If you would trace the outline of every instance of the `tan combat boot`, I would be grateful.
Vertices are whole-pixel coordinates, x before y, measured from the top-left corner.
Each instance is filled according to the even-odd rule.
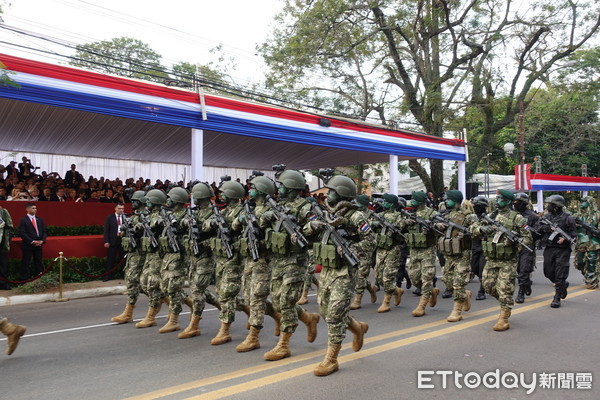
[[[396,287],[395,291],[394,292],[394,305],[397,307],[401,302],[401,298],[404,293],[404,290],[400,288]]]
[[[329,344],[327,350],[324,360],[320,363],[317,366],[313,371],[314,375],[319,376],[327,376],[335,372],[339,369],[339,365],[337,359],[341,348],[341,344]]]
[[[369,283],[367,286],[367,289],[370,294],[371,298],[371,303],[376,303],[377,299],[377,296],[375,287]]]
[[[300,298],[297,302],[298,305],[303,305],[308,303],[308,291],[303,291]]]
[[[457,322],[463,319],[463,316],[461,315],[463,308],[463,303],[460,303],[455,301],[453,307],[451,314],[447,317],[447,321],[450,322]]]
[[[128,323],[133,321],[133,310],[135,306],[130,304],[127,304],[123,313],[117,316],[112,318],[111,321],[120,324]]]
[[[281,332],[279,340],[275,347],[271,350],[264,354],[264,359],[268,361],[276,361],[281,359],[286,358],[291,356],[291,352],[289,348],[289,343],[292,333],[285,332]]]
[[[510,327],[508,320],[511,314],[510,309],[501,309],[500,312],[499,318],[495,325],[493,326],[493,330],[496,331],[504,331],[509,329]]]
[[[136,324],[136,328],[144,328],[151,327],[157,325],[155,318],[158,313],[160,309],[160,305],[158,308],[149,307],[146,315],[144,319]]]
[[[392,295],[388,294],[385,294],[381,305],[380,306],[377,310],[378,313],[390,312],[390,303]]]
[[[423,294],[420,298],[419,304],[417,306],[412,312],[412,315],[416,317],[420,317],[424,315],[425,315],[425,308],[429,300],[429,298],[424,295]]]
[[[274,331],[274,335],[276,336],[280,336],[281,320],[281,314],[278,312],[274,312],[271,316],[274,320],[275,324]]]
[[[169,318],[167,322],[163,327],[159,329],[159,333],[167,333],[177,331],[181,329],[181,328],[178,322],[178,314],[170,313]]]
[[[231,341],[232,339],[230,335],[230,323],[226,323],[222,322],[219,330],[217,334],[211,341],[211,345],[219,345],[227,343]]]
[[[202,317],[197,315],[193,314],[192,315],[188,327],[178,334],[178,338],[181,339],[189,338],[202,335],[201,334],[201,332],[199,328],[199,323]]]
[[[433,288],[431,297],[429,301],[429,306],[433,308],[437,303],[437,296],[438,296],[440,291],[439,288]]]
[[[472,293],[470,290],[466,290],[465,293],[465,299],[463,307],[463,311],[467,312],[470,311],[471,305],[471,301]]]
[[[194,312],[193,311],[193,303],[194,305],[192,298],[186,296],[184,299],[184,304],[190,308],[190,311]],[[191,316],[190,317],[191,319]]]
[[[362,307],[361,304],[363,294],[356,294],[351,304],[350,309],[353,310],[359,309]]]
[[[246,329],[249,330],[251,326],[250,325],[249,319],[250,315],[250,309],[248,305],[244,305],[242,309],[242,310],[246,315],[248,319],[246,323]]]
[[[367,323],[361,322],[351,317],[350,318],[350,323],[348,327],[348,331],[349,329],[353,335],[352,349],[356,352],[360,351],[363,345],[364,339],[364,335],[368,330],[369,327]]]
[[[19,342],[20,338],[24,335],[26,331],[26,327],[10,323],[7,318],[0,319],[0,330],[3,334],[7,336],[8,343],[6,353],[7,355],[11,355],[15,350]]]
[[[299,318],[301,322],[305,324],[307,328],[307,340],[310,344],[316,339],[317,333],[317,325],[320,319],[320,315],[317,313],[311,313],[304,311]]]
[[[239,344],[236,348],[236,352],[248,352],[252,350],[260,348],[259,337],[260,330],[252,325],[247,336],[244,341]]]

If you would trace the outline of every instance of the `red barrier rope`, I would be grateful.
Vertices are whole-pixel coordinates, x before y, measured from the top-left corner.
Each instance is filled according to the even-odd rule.
[[[44,275],[49,272],[49,270],[53,267],[56,262],[57,259],[56,259],[50,263],[46,268],[46,269],[36,276],[27,280],[21,281],[13,281],[0,277],[0,281],[1,281],[12,284],[23,284],[31,282],[41,278]]]
[[[102,274],[98,275],[91,275],[83,272],[79,270],[71,264],[69,260],[65,258],[64,260],[65,260],[66,265],[77,273],[81,275],[85,276],[89,278],[100,278],[104,276],[112,274],[115,270],[117,270],[126,259],[126,257],[123,257],[111,270],[107,271]]]

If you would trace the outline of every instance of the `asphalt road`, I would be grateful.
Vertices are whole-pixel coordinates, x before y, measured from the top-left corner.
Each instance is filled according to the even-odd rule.
[[[510,320],[511,329],[505,332],[492,331],[498,312],[497,301],[490,297],[483,301],[473,301],[473,307],[462,322],[448,324],[445,320],[452,307],[451,299],[443,299],[422,318],[409,315],[419,299],[407,291],[399,307],[386,314],[376,313],[377,305],[363,301],[364,307],[351,314],[370,325],[363,351],[353,353],[350,332],[340,355],[340,370],[331,376],[320,378],[313,376],[312,369],[322,359],[326,346],[326,324],[321,320],[317,340],[307,344],[305,326],[300,326],[291,341],[292,357],[278,362],[265,362],[261,356],[278,341],[273,334],[273,321],[268,318],[261,336],[262,349],[244,354],[237,354],[234,347],[245,338],[245,315],[239,313],[232,327],[233,343],[211,347],[210,340],[218,330],[217,310],[208,307],[201,322],[202,336],[184,340],[176,339],[176,333],[160,334],[156,331],[165,321],[165,310],[161,311],[158,328],[136,329],[132,324],[118,325],[110,323],[110,318],[121,312],[126,300],[125,295],[51,303],[0,307],[0,314],[29,328],[13,356],[0,355],[0,399],[80,399],[91,400],[114,399],[212,399],[219,398],[252,399],[437,399],[600,399],[600,342],[597,337],[600,327],[600,290],[588,291],[581,284],[581,273],[571,270],[569,295],[559,310],[548,307],[554,290],[538,268],[534,275],[533,294],[523,305],[516,305]],[[137,320],[144,316],[147,304],[143,297],[133,315]],[[316,312],[316,299],[312,291],[307,310]],[[487,375],[487,386],[494,386],[500,377],[498,387],[488,388],[476,380]],[[469,289],[476,291],[479,283],[472,282]],[[583,389],[591,375],[591,389]],[[186,325],[189,313],[180,318]],[[525,383],[511,381],[514,376]],[[555,388],[540,386],[548,382]]]

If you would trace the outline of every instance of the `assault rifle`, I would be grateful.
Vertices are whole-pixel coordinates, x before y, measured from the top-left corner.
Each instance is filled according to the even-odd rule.
[[[572,243],[576,243],[576,238],[574,238],[569,235],[562,229],[556,224],[552,222],[545,217],[541,217],[539,222],[544,225],[547,225],[551,227],[552,231],[552,232],[548,238],[548,240],[553,241],[556,236],[559,235],[563,237],[566,240]]]
[[[168,240],[170,246],[174,253],[178,253],[180,250],[176,234],[178,229],[174,225],[173,220],[169,217],[171,217],[167,212],[167,208],[161,208],[161,216],[164,222],[164,229],[163,233],[166,233]]]
[[[297,244],[300,248],[304,248],[308,245],[308,241],[303,234],[301,229],[296,222],[295,217],[291,216],[284,211],[276,202],[271,196],[266,196],[267,203],[273,212],[277,220],[275,228],[275,231],[279,231],[282,226],[290,236],[295,235]]]
[[[351,249],[349,241],[345,238],[342,232],[331,225],[327,221],[324,215],[322,208],[316,202],[313,206],[313,212],[317,219],[325,223],[324,235],[332,240],[336,248],[341,248],[343,257],[347,260],[351,267],[357,267],[359,263],[359,259],[352,249]]]
[[[524,243],[524,240],[517,232],[511,231],[499,222],[493,219],[489,215],[485,214],[482,217],[483,220],[495,226],[497,230],[501,232],[507,237],[509,241],[520,244],[526,249],[531,252],[534,250],[532,249]]]
[[[231,242],[231,236],[230,231],[224,218],[219,209],[216,205],[212,206],[213,213],[215,216],[218,228],[218,234],[222,242],[224,249],[229,260],[233,258],[233,252]]]
[[[248,199],[244,203],[244,210],[246,217],[246,236],[248,240],[248,244],[253,261],[258,261],[259,257],[259,251],[258,247],[259,243],[259,231],[257,225],[256,215],[252,212]]]
[[[191,242],[193,255],[197,257],[200,255],[200,251],[198,243],[200,236],[200,232],[197,221],[192,212],[197,208],[188,207],[186,211],[186,218],[188,221],[188,231],[189,239]]]
[[[158,247],[158,243],[154,234],[149,224],[149,222],[144,212],[142,212],[138,215],[140,215],[140,220],[142,224],[143,230],[143,234],[144,236],[149,238],[150,240],[150,244],[152,249],[156,249]]]
[[[134,249],[138,248],[137,247],[137,241],[134,234],[133,229],[131,218],[129,218],[123,214],[122,216],[123,222],[121,226],[121,231],[123,231],[128,239],[130,246]]]
[[[385,219],[385,218],[380,215],[376,213],[372,213],[372,216],[374,216],[380,224],[384,227],[390,232],[391,232],[400,236],[406,240],[406,237],[396,225],[391,223]]]
[[[596,237],[600,237],[600,229],[598,229],[591,225],[584,222],[579,218],[575,218],[576,223],[593,236]]]
[[[452,229],[456,229],[462,232],[465,236],[469,236],[470,234],[470,230],[466,227],[464,226],[449,220],[445,218],[440,215],[437,215],[433,217],[433,221],[437,221],[441,223],[446,224],[448,227],[445,236],[448,240],[451,236]]]
[[[443,236],[445,234],[434,227],[432,221],[423,219],[419,217],[415,214],[412,214],[403,209],[399,211],[406,217],[414,221],[424,229],[427,231],[433,231],[438,234]]]

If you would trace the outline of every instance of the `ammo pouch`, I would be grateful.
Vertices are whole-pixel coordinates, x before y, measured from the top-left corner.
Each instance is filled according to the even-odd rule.
[[[449,238],[442,237],[438,239],[438,249],[445,255],[460,255],[465,251],[471,249],[471,240],[467,237],[460,237],[457,236]]]
[[[240,240],[240,253],[242,257],[248,257],[250,256],[250,252],[249,247],[250,249],[249,243],[249,239],[247,238],[242,237]]]
[[[337,269],[341,267],[342,263],[341,257],[339,255],[335,246],[328,244],[323,244],[319,242],[313,243],[313,256],[315,260],[315,263],[319,264],[325,267]]]
[[[385,234],[379,233],[377,234],[376,235],[376,243],[377,247],[383,249],[387,250],[391,249],[394,245],[395,244],[393,238]]]
[[[496,259],[513,259],[516,253],[515,246],[513,243],[507,244],[503,243],[494,243],[491,241],[482,241],[482,248],[485,256],[489,258]]]
[[[434,244],[434,240],[431,236],[424,233],[410,232],[406,234],[407,241],[407,245],[412,248],[425,248],[430,247]]]
[[[289,254],[290,248],[290,240],[289,235],[285,232],[280,232],[270,231],[267,240],[268,246],[273,253],[285,255]]]
[[[121,244],[124,251],[128,253],[132,252],[136,250],[130,243],[130,238],[125,236],[121,238]]]
[[[157,248],[153,248],[151,244],[151,240],[149,237],[145,236],[144,235],[141,239],[141,247],[142,251],[147,252],[155,252]]]
[[[174,252],[172,248],[169,243],[168,237],[164,236],[160,236],[158,241],[159,245],[159,249],[164,253],[172,253]]]
[[[223,258],[227,258],[227,254],[223,245],[223,244],[222,240],[218,237],[213,237],[209,239],[209,245],[211,249],[215,255]],[[232,242],[232,246],[233,248],[233,244]]]

